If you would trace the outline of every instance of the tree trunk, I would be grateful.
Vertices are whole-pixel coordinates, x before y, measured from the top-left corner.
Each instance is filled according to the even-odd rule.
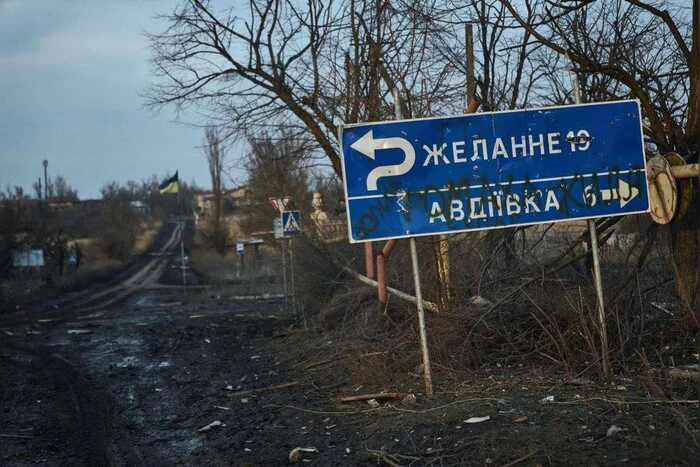
[[[671,228],[673,261],[676,269],[676,280],[675,289],[678,296],[687,308],[690,327],[695,329],[700,328],[700,216],[698,189],[698,179],[694,179],[693,184],[691,207],[684,217],[672,223]],[[693,18],[692,47],[688,63],[690,84],[690,93],[688,97],[688,117],[685,132],[688,148],[687,163],[698,162],[698,153],[700,149],[700,2],[695,1],[693,5]]]

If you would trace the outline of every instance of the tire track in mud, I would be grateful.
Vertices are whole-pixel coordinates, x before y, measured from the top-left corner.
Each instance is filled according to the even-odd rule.
[[[51,387],[55,389],[55,396],[63,416],[69,422],[62,428],[70,431],[68,438],[78,441],[73,444],[80,447],[76,455],[81,455],[84,465],[98,465],[103,466],[114,465],[115,457],[127,465],[140,465],[140,457],[134,448],[116,439],[120,451],[116,454],[110,447],[112,424],[115,418],[114,407],[104,392],[67,362],[51,353],[46,348],[34,348],[7,342],[0,342],[0,346],[6,359],[13,356],[19,360],[29,360],[39,368],[42,378],[52,383]]]
[[[76,446],[74,454],[84,465],[146,465],[138,449],[131,439],[119,435],[120,423],[112,391],[99,385],[101,374],[91,378],[59,356],[56,348],[57,342],[53,339],[37,345],[24,345],[7,338],[12,332],[0,336],[1,357],[16,361],[28,372],[33,372],[50,387],[56,389],[51,402],[56,411],[57,416],[47,429],[57,437],[66,436],[71,439],[70,447]],[[177,221],[169,233],[165,230],[166,241],[153,246],[153,250],[131,266],[115,280],[111,281],[112,285],[93,287],[85,293],[59,300],[61,317],[43,320],[61,334],[67,331],[62,327],[76,317],[76,313],[88,313],[98,308],[107,308],[150,286],[155,286],[172,257],[172,249],[177,245],[184,234],[185,221]],[[15,324],[29,325],[46,312],[34,313],[20,313],[3,322],[5,326]],[[46,388],[37,388],[38,394],[45,393]],[[41,450],[41,441],[35,446]],[[68,445],[61,449],[70,449]],[[52,316],[57,314],[53,309]]]
[[[184,221],[178,221],[165,243],[156,251],[149,254],[149,258],[142,264],[130,269],[134,271],[118,284],[101,291],[94,293],[83,299],[67,304],[71,308],[79,308],[83,311],[90,311],[95,309],[108,307],[126,298],[140,288],[146,288],[157,283],[165,268],[171,255],[169,251],[179,242],[184,232]]]

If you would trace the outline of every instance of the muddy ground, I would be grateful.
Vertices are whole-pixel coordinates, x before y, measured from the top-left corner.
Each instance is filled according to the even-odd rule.
[[[420,373],[418,341],[389,339],[412,325],[377,324],[361,335],[348,331],[354,322],[321,330],[311,321],[306,331],[297,318],[286,313],[281,299],[246,299],[207,289],[194,271],[187,271],[189,289],[185,298],[176,264],[182,226],[170,222],[152,250],[119,276],[81,291],[3,312],[0,316],[0,464],[16,466],[43,465],[135,466],[210,465],[271,466],[291,464],[290,453],[300,447],[292,461],[325,465],[698,465],[700,430],[697,382],[619,373],[611,386],[589,377],[570,378],[549,365],[518,362],[494,362],[460,372],[434,366],[435,398],[426,398]],[[342,403],[340,398],[383,392],[401,392],[394,398]],[[347,300],[364,303],[357,291],[348,291]]]

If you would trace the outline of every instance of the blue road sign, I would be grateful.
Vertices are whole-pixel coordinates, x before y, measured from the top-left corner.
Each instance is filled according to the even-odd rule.
[[[283,211],[281,214],[282,231],[284,237],[291,237],[299,235],[301,232],[301,225],[300,212],[297,210],[293,210],[291,211]]]
[[[646,212],[649,208],[640,107],[637,101],[613,102],[435,118],[346,125],[340,128],[340,136],[350,238],[354,242],[467,231]]]

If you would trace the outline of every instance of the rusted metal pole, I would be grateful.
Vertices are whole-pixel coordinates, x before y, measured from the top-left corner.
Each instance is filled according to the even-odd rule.
[[[386,305],[388,298],[388,294],[386,280],[386,261],[397,243],[397,239],[390,239],[377,255],[377,270],[378,298],[382,308]]]
[[[373,246],[372,242],[367,242],[364,244],[365,260],[365,273],[368,278],[374,279],[374,261]]]
[[[476,93],[476,85],[474,73],[474,55],[473,32],[473,28],[472,24],[468,23],[465,26],[465,37],[466,71],[466,97],[467,95],[466,101],[468,104],[466,113],[472,113],[476,111],[476,109],[469,111],[469,107]]]

